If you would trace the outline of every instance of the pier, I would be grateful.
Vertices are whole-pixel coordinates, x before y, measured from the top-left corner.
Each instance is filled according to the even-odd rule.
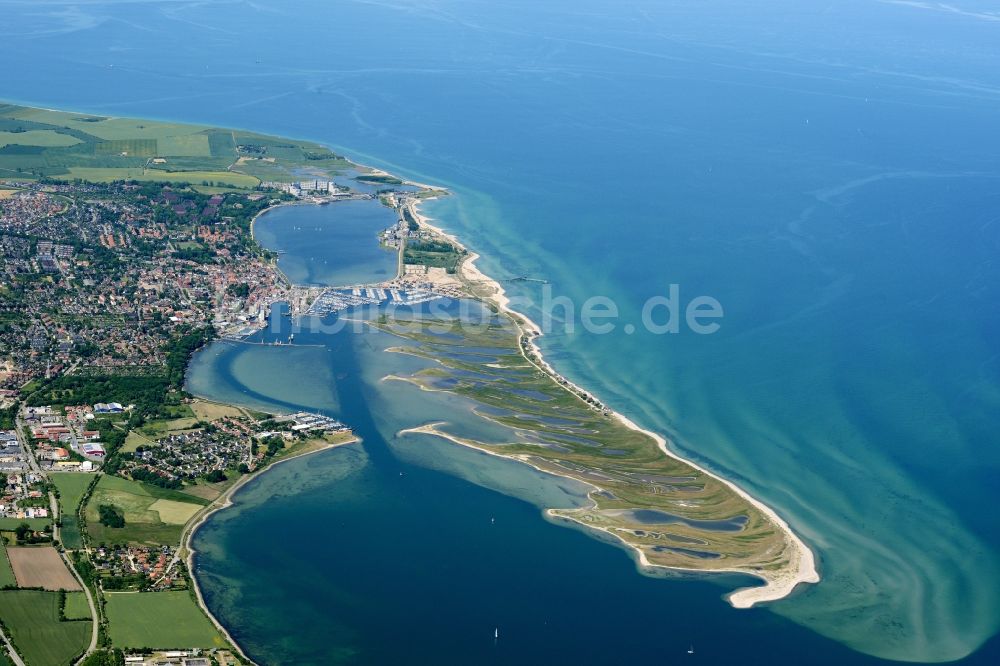
[[[287,347],[306,347],[321,348],[325,345],[319,344],[284,342],[279,341],[263,342],[251,341],[242,339],[225,337],[226,338],[221,338],[229,342],[247,345],[262,346]]]
[[[526,282],[542,284],[551,284],[547,279],[535,278],[528,276],[516,276],[516,277],[504,279],[502,282],[512,283],[517,282]]]
[[[318,296],[306,312],[305,316],[323,316],[333,314],[343,310],[366,305],[378,306],[387,303],[403,306],[415,306],[439,298],[448,297],[428,289],[420,288],[403,290],[393,287],[371,286],[349,286],[335,289],[328,289]]]

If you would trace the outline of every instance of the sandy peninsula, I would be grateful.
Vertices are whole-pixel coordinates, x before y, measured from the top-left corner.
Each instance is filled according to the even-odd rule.
[[[476,264],[479,254],[469,253],[460,264],[459,271],[462,280],[478,298],[492,305],[512,320],[519,330],[521,349],[528,348],[531,353],[521,353],[527,361],[578,395],[591,397],[602,409],[628,428],[653,438],[664,455],[679,461],[722,483],[768,518],[782,532],[789,547],[788,565],[780,570],[753,570],[739,567],[716,569],[709,572],[698,569],[687,570],[703,573],[731,572],[750,575],[763,580],[764,585],[736,590],[727,596],[728,603],[737,608],[749,608],[759,603],[779,600],[791,594],[799,584],[817,583],[820,579],[814,554],[806,544],[774,510],[734,483],[674,453],[665,437],[640,427],[622,414],[608,407],[592,393],[573,383],[561,375],[545,360],[536,340],[543,334],[541,328],[528,317],[510,308],[510,300],[501,284],[481,271]],[[437,423],[405,430],[401,432],[429,434],[500,457],[519,460],[539,469],[523,456],[509,456],[478,446],[474,443],[439,430]],[[411,213],[420,225],[446,238],[460,248],[464,247],[458,238],[433,224],[427,216],[420,214],[419,201],[408,202]],[[641,569],[651,571],[667,568],[676,570],[681,568],[651,564],[641,549],[625,543],[634,553]],[[606,532],[617,540],[622,540],[614,532],[592,525],[576,521],[588,528]],[[562,518],[573,519],[571,515],[561,514]],[[552,474],[552,470],[540,470]]]

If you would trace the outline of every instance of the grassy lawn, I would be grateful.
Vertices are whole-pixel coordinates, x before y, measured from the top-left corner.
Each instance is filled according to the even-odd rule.
[[[141,429],[142,433],[152,438],[158,438],[166,435],[184,432],[193,429],[199,419],[194,417],[184,417],[167,420],[160,420],[152,421],[145,425]]]
[[[153,439],[135,430],[129,432],[123,445],[122,451],[130,453],[135,452],[139,446],[146,446],[154,443]]]
[[[95,543],[134,543],[152,545],[174,545],[179,543],[184,522],[208,501],[177,491],[168,490],[108,475],[102,477],[87,507],[88,529]],[[99,507],[104,504],[117,506],[124,512],[125,524],[124,528],[108,528],[99,522]]]
[[[143,647],[167,649],[202,648],[223,647],[226,642],[186,591],[146,593],[106,593],[106,611],[110,626],[110,635],[114,646],[122,648],[138,648]]]
[[[77,509],[83,494],[95,477],[91,474],[66,472],[50,474],[50,478],[59,491],[61,510],[61,525],[60,538],[67,549],[78,549],[82,547],[82,537],[79,522],[77,516]]]
[[[12,586],[16,585],[16,580],[7,555],[5,546],[0,541],[0,588],[8,586]]]
[[[66,603],[64,609],[64,615],[67,619],[74,620],[84,619],[88,620],[91,618],[89,606],[84,592],[67,592],[66,597]]]
[[[22,653],[28,666],[64,666],[85,650],[90,639],[91,625],[90,621],[59,621],[58,593],[29,590],[0,590],[0,618],[9,630],[14,642]]]

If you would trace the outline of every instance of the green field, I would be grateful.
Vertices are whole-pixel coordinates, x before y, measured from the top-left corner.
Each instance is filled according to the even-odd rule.
[[[143,120],[116,118],[9,105],[2,105],[0,109],[0,115],[19,121],[66,128],[91,135],[100,139],[110,140],[136,138],[155,139],[201,131],[207,128],[193,125],[186,125]]]
[[[142,434],[136,430],[134,430],[129,432],[123,445],[122,450],[123,452],[130,453],[136,452],[139,446],[147,446],[153,444],[155,441],[151,438]]]
[[[0,103],[0,177],[31,179],[46,177],[107,182],[120,179],[153,180],[200,185],[204,182],[239,188],[256,187],[261,180],[296,181],[304,171],[318,178],[331,177],[354,166],[321,145],[246,132],[193,125],[52,111]]]
[[[27,523],[33,530],[41,530],[51,524],[51,520],[46,518],[23,519],[11,518],[0,518],[0,530],[11,531],[15,530],[21,523]]]
[[[206,504],[206,500],[177,491],[167,490],[117,477],[105,475],[101,478],[86,508],[88,530],[95,544],[134,543],[150,545],[174,545],[179,543],[183,527],[176,517],[185,513],[185,509],[189,515]],[[104,504],[117,506],[123,511],[126,525],[122,528],[109,528],[99,523],[99,507]],[[177,507],[178,502],[189,507]]]
[[[61,473],[51,473],[50,478],[60,493],[61,519],[61,525],[60,538],[66,548],[73,549],[80,549],[83,545],[79,521],[77,515],[77,509],[83,494],[95,477],[90,474],[65,472]]]
[[[0,591],[0,618],[8,629],[14,643],[22,653],[27,666],[64,666],[85,650],[89,642],[91,631],[91,621],[59,621],[58,593],[29,590]]]
[[[226,642],[186,591],[138,593],[106,593],[106,611],[110,626],[109,632],[114,646],[122,648],[138,648],[143,647],[169,649],[224,647]]]
[[[117,180],[124,180],[149,181],[199,184],[205,182],[227,185],[239,188],[249,188],[256,187],[260,182],[258,178],[240,173],[204,171],[169,171],[153,169],[135,168],[113,168],[69,167],[65,178],[77,178],[93,182],[111,182]]]
[[[22,132],[14,132],[0,131],[0,148],[10,145],[21,145],[51,147],[64,147],[74,145],[82,142],[78,138],[48,130],[30,130]]]
[[[64,615],[67,619],[74,620],[78,620],[82,619],[89,620],[91,617],[89,606],[84,592],[66,592],[66,601],[64,609]]]
[[[169,156],[212,157],[212,152],[208,136],[204,134],[193,134],[195,135],[177,136],[173,136],[164,138],[158,140],[158,151],[160,155]]]
[[[0,588],[8,586],[16,586],[16,581],[9,560],[7,556],[6,549],[2,542],[0,542]]]

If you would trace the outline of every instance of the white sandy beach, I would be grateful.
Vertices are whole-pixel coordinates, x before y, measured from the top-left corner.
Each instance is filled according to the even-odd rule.
[[[625,426],[653,438],[665,455],[682,462],[723,483],[769,518],[784,533],[790,550],[789,567],[777,572],[766,572],[737,568],[712,570],[716,572],[728,572],[748,574],[764,580],[764,586],[739,589],[728,595],[727,600],[735,608],[749,608],[759,603],[778,600],[788,596],[799,584],[819,582],[820,577],[813,552],[804,542],[774,510],[732,482],[672,452],[665,437],[640,427],[622,414],[609,408],[594,394],[569,381],[548,364],[535,340],[543,333],[535,321],[509,308],[510,300],[501,284],[481,271],[476,265],[479,254],[470,253],[460,265],[460,273],[467,281],[488,286],[493,292],[485,298],[515,322],[521,332],[522,340],[526,340],[534,357],[526,359],[576,393],[589,396]],[[410,204],[411,211],[420,224],[445,237],[458,246],[465,248],[457,238],[432,224],[430,220],[419,212],[419,202]],[[466,446],[470,443],[437,430],[433,425],[401,431],[436,435]],[[637,554],[640,564],[647,569],[668,568],[649,563],[641,550],[630,546]],[[472,447],[500,457],[512,458],[527,462],[519,456],[506,456],[478,447]]]

